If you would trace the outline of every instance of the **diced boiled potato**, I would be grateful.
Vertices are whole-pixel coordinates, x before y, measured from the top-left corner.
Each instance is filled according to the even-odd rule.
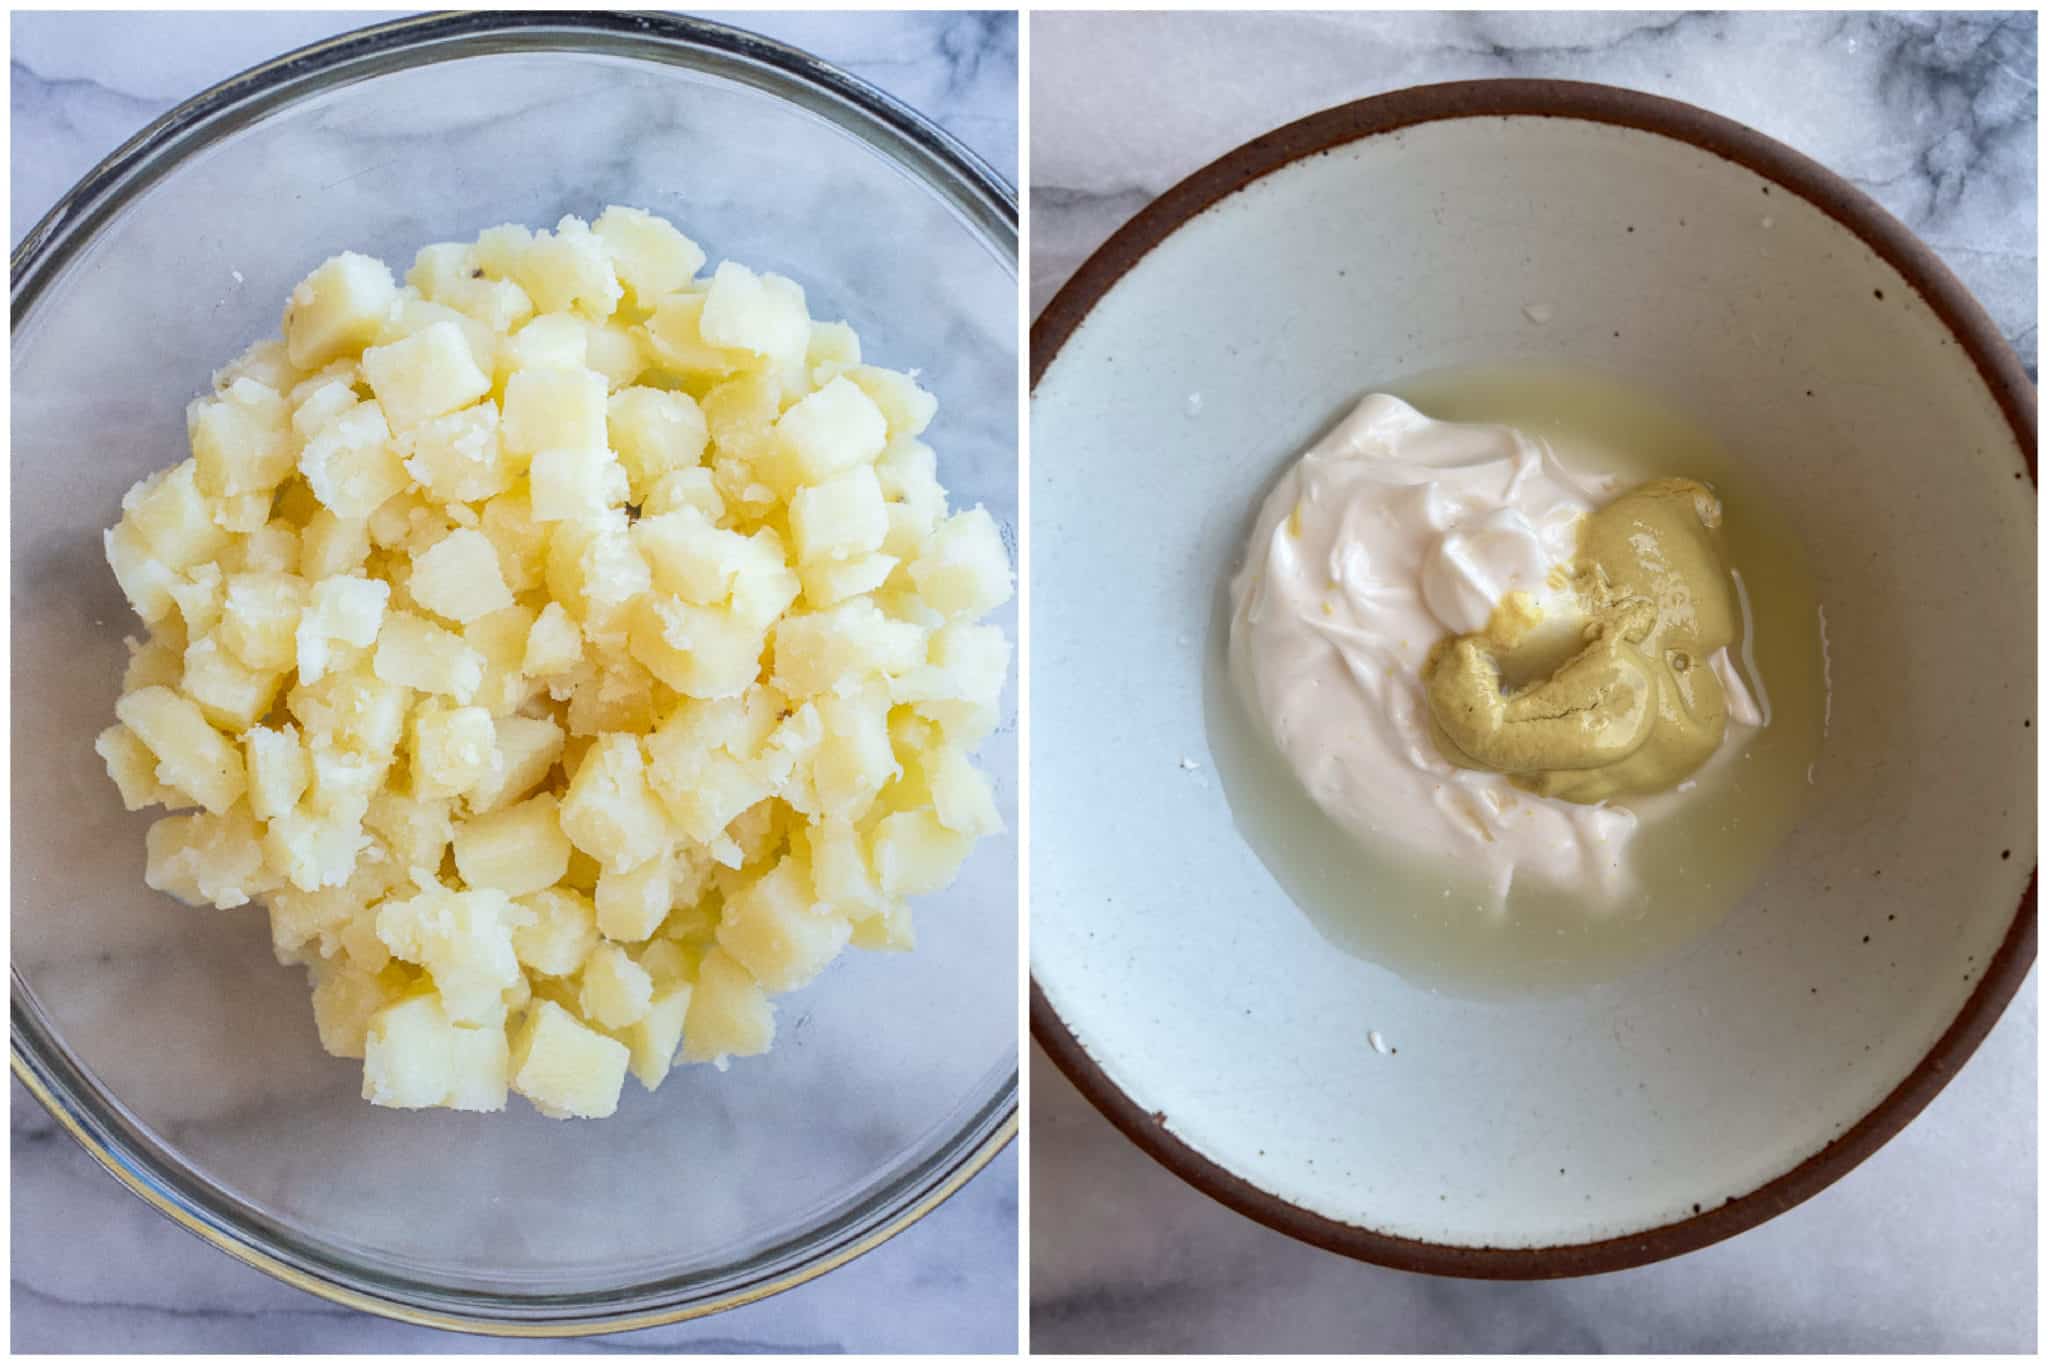
[[[370,549],[368,526],[366,520],[341,518],[325,507],[320,507],[307,522],[300,537],[301,558],[300,573],[309,583],[316,584],[329,577],[358,573],[365,565]]]
[[[553,232],[538,232],[511,263],[510,273],[541,313],[572,311],[595,318],[607,317],[618,306],[623,292],[612,267],[610,248],[584,221],[568,215],[562,219]]]
[[[873,469],[866,466],[858,466],[822,482],[798,489],[790,503],[789,523],[799,564],[808,565],[820,561],[852,559],[878,551],[887,535],[888,523],[883,496]]]
[[[854,824],[847,819],[827,817],[811,825],[810,838],[813,882],[819,899],[841,915],[856,919],[884,905],[864,840]]]
[[[546,449],[603,450],[607,448],[607,387],[603,376],[583,368],[521,370],[510,377],[505,387],[500,430],[504,448],[513,455],[529,457]]]
[[[188,439],[194,456],[196,486],[208,497],[219,498],[245,494],[269,494],[294,468],[289,409],[282,395],[253,379],[241,378],[214,397],[197,398],[187,409]]]
[[[632,539],[624,513],[614,508],[601,516],[556,524],[549,538],[545,570],[546,589],[582,624],[586,637],[599,644],[607,634],[617,635],[625,625],[623,614],[630,603],[648,592],[651,582],[647,566]]]
[[[357,652],[374,644],[383,626],[390,590],[387,583],[356,575],[336,575],[315,580],[296,627],[296,665],[301,684],[317,683],[326,673],[338,646]]]
[[[420,249],[405,281],[427,298],[475,318],[499,335],[506,334],[533,313],[532,304],[523,290],[509,280],[486,278],[478,261],[478,253],[474,244],[438,243]]]
[[[157,760],[134,732],[118,723],[103,730],[95,739],[95,750],[105,762],[110,778],[117,784],[125,810],[133,811],[175,800],[176,796],[161,786],[156,779]]]
[[[699,605],[721,605],[731,597],[736,576],[750,564],[749,538],[716,526],[699,510],[692,507],[650,516],[643,515],[631,528],[632,539],[648,566],[654,588]],[[782,568],[778,555],[767,571]]]
[[[941,825],[957,833],[976,839],[1001,833],[1004,827],[988,779],[972,765],[962,750],[949,747],[939,751],[927,764],[927,774],[934,813]]]
[[[790,456],[799,482],[810,485],[874,460],[886,448],[888,428],[884,413],[860,387],[842,376],[804,397],[782,414],[775,427]]]
[[[775,684],[788,696],[799,698],[837,689],[843,682],[910,671],[924,655],[924,632],[914,625],[889,620],[868,599],[854,599],[825,611],[784,617],[775,630]]]
[[[215,815],[225,814],[245,792],[246,776],[240,753],[228,739],[210,725],[197,704],[166,687],[156,686],[129,692],[118,701],[115,714],[157,759],[157,780],[194,800]]]
[[[813,387],[821,387],[847,368],[860,363],[862,353],[859,337],[846,322],[814,322],[805,359]]]
[[[121,534],[128,547],[159,562],[162,568],[174,573],[219,556],[230,544],[229,534],[214,522],[208,502],[197,486],[197,463],[189,459],[174,468],[140,482],[123,497],[123,520],[113,534]]]
[[[238,804],[222,815],[208,813],[165,817],[153,823],[147,833],[146,885],[191,904],[227,909],[249,903],[252,898],[275,889],[278,880],[267,870],[261,831],[245,804]]]
[[[851,944],[866,951],[908,952],[915,948],[914,928],[908,904],[896,901],[854,923]]]
[[[579,370],[585,368],[588,355],[588,335],[583,320],[570,313],[557,312],[538,315],[514,332],[499,351],[499,371],[507,376],[526,369]]]
[[[548,527],[534,520],[529,496],[524,490],[513,489],[491,498],[482,509],[480,528],[496,547],[501,572],[509,589],[516,594],[527,592],[543,585],[549,550]]]
[[[607,207],[592,227],[608,246],[616,275],[634,301],[649,307],[655,299],[687,285],[706,261],[704,251],[667,221],[642,210],[615,205]]]
[[[123,675],[122,691],[131,692],[150,686],[176,687],[182,675],[185,635],[175,615],[157,625],[148,642],[139,644],[131,638],[124,641],[131,659]]]
[[[500,417],[496,405],[487,401],[421,423],[400,434],[396,443],[407,473],[437,501],[469,503],[494,498],[510,486],[512,478],[499,438]]]
[[[663,854],[670,841],[666,818],[647,783],[644,758],[637,740],[624,734],[599,736],[576,771],[561,806],[561,826],[573,843],[609,870],[628,870]]]
[[[189,644],[185,656],[181,690],[197,703],[208,720],[222,729],[237,733],[249,727],[270,710],[285,679],[284,671],[254,671],[242,663],[212,635]]]
[[[315,1022],[322,1046],[331,1056],[363,1059],[370,1021],[377,1013],[398,1002],[405,992],[398,972],[369,972],[348,962],[321,958],[309,964]]]
[[[688,394],[645,387],[626,387],[608,400],[608,438],[628,476],[633,498],[643,501],[658,481],[669,473],[699,466],[708,442],[708,428],[702,411]]]
[[[808,983],[848,943],[851,925],[817,900],[808,863],[790,855],[729,900],[717,936],[718,944],[768,991],[790,991]]]
[[[672,1067],[682,1039],[692,987],[688,982],[655,987],[647,1011],[620,1035],[629,1048],[631,1073],[650,1091],[656,1089]]]
[[[713,471],[702,466],[666,473],[642,495],[642,511],[649,516],[680,510],[686,507],[693,508],[712,521],[720,520],[724,515],[723,499],[718,492]]]
[[[504,580],[495,546],[480,530],[457,529],[415,558],[408,588],[415,602],[440,616],[464,624],[514,605],[513,597]]]
[[[452,838],[456,867],[470,886],[493,888],[511,895],[524,895],[544,889],[560,880],[567,869],[571,843],[564,831],[564,811],[553,795],[544,791],[524,801],[490,813],[473,816],[457,825]]]
[[[309,759],[296,727],[286,724],[276,729],[258,725],[250,727],[243,736],[250,808],[256,818],[267,821],[278,818],[293,809],[310,784],[311,772]]]
[[[278,393],[284,393],[296,384],[301,377],[300,371],[290,363],[285,345],[281,338],[268,338],[252,344],[234,359],[213,374],[212,386],[216,392],[225,393],[239,379],[250,379]]]
[[[346,812],[322,813],[296,807],[267,821],[264,836],[265,855],[267,863],[301,892],[312,892],[345,884],[356,869],[357,859],[369,842],[358,819]]]
[[[297,665],[296,631],[307,594],[306,582],[292,574],[269,572],[245,572],[232,575],[226,580],[218,632],[222,641],[247,668],[268,671],[281,671]]]
[[[643,1018],[652,1002],[653,983],[646,971],[616,944],[602,943],[592,950],[582,967],[579,1000],[581,1014],[592,1023],[608,1030],[623,1030]]]
[[[565,887],[555,886],[521,897],[518,904],[528,913],[529,919],[514,930],[513,941],[518,960],[531,971],[546,976],[565,977],[576,973],[599,941],[596,912],[590,899]]]
[[[455,708],[421,708],[414,713],[412,747],[412,791],[425,798],[453,797],[467,792],[489,777],[499,761],[493,719],[483,707],[470,706]]]
[[[403,735],[405,718],[411,699],[407,689],[382,680],[366,669],[357,668],[346,673],[331,673],[316,683],[300,682],[287,696],[287,706],[304,728],[309,744],[319,742],[380,758],[392,757]]]
[[[458,636],[410,612],[388,612],[378,633],[374,659],[375,675],[388,683],[452,697],[459,703],[467,704],[483,681],[484,658]]]
[[[470,791],[466,800],[471,812],[484,815],[526,795],[542,782],[561,756],[566,738],[561,726],[546,718],[511,716],[493,718],[499,760],[493,774]]]
[[[154,556],[131,524],[125,520],[102,534],[105,556],[125,597],[140,618],[151,625],[161,622],[176,610],[172,589],[179,580],[178,571],[161,559]]]
[[[419,873],[432,874],[440,868],[453,835],[453,804],[450,799],[400,793],[386,787],[370,800],[362,823],[385,844],[397,866]]]
[[[752,352],[779,366],[795,368],[801,366],[810,341],[810,322],[802,289],[792,281],[771,273],[757,274],[736,262],[724,261],[715,270],[698,325],[705,340],[715,346]]]
[[[324,262],[294,288],[283,317],[283,333],[291,365],[302,371],[312,371],[338,357],[354,355],[375,340],[391,307],[398,301],[398,290],[390,271],[382,262],[355,252],[345,252]]]
[[[631,619],[630,640],[631,654],[665,685],[688,697],[713,698],[737,695],[757,679],[765,639],[762,633],[724,608],[700,606],[671,598],[647,597],[637,602]]]
[[[544,448],[533,455],[529,472],[533,517],[538,522],[587,519],[602,516],[608,509],[625,501],[629,490],[626,474],[608,450],[601,447]]]
[[[216,626],[222,610],[225,584],[219,565],[214,564],[197,565],[184,576],[171,584],[170,591],[185,627],[188,640],[207,634]]]
[[[592,735],[609,732],[640,734],[654,727],[657,682],[645,668],[630,658],[603,660],[573,684],[567,715],[568,727],[572,735]]]
[[[382,1008],[370,1018],[365,1030],[363,1097],[375,1105],[400,1108],[446,1107],[461,1110],[489,1112],[505,1108],[511,1060],[506,1033],[501,1023],[472,1028],[451,1017],[444,999],[425,993]]]
[[[630,869],[616,870],[607,868],[599,874],[595,897],[598,928],[608,939],[620,942],[641,942],[652,936],[671,909],[671,863],[665,853]]]
[[[894,812],[880,820],[871,837],[871,859],[884,894],[893,897],[926,894],[943,888],[953,879],[972,846],[974,837],[948,829],[930,809]]]
[[[391,344],[365,349],[361,359],[364,374],[391,428],[402,431],[467,406],[490,392],[491,378],[478,366],[469,340],[458,323],[442,320]]]
[[[749,972],[721,947],[714,947],[704,957],[685,1015],[683,1060],[722,1062],[731,1057],[755,1055],[767,1051],[774,1037],[774,1008]]]
[[[630,1056],[627,1046],[585,1025],[552,1000],[535,999],[519,1029],[511,1056],[512,1087],[550,1117],[604,1118],[615,1112]]]
[[[918,558],[909,565],[909,574],[923,600],[948,617],[977,618],[1010,599],[1012,582],[1008,555],[996,524],[985,508],[977,507],[950,517],[936,530]]]
[[[568,672],[582,660],[582,637],[575,622],[560,603],[551,601],[537,616],[529,633],[522,660],[522,671],[536,677],[549,677]]]
[[[888,697],[884,690],[869,688],[851,693],[822,695],[815,701],[825,729],[813,763],[813,783],[822,815],[858,818],[899,770],[888,733]]]
[[[919,436],[929,425],[936,413],[937,403],[936,397],[918,385],[914,375],[874,366],[856,364],[844,371],[845,377],[856,385],[876,404],[886,419],[889,440]]]
[[[586,322],[586,367],[602,375],[610,392],[615,393],[635,383],[649,367],[649,352],[643,341],[643,329],[614,322]]]
[[[870,593],[886,582],[900,561],[888,554],[867,554],[844,560],[821,560],[804,566],[800,572],[804,600],[813,609],[828,608],[852,598]]]
[[[668,294],[655,301],[642,329],[650,355],[663,366],[686,376],[722,378],[759,363],[752,353],[708,341],[701,328],[707,300],[704,293],[682,292]]]
[[[390,440],[390,432],[380,406],[374,402],[362,402],[341,413],[308,439],[298,459],[298,469],[321,504],[342,518],[368,518],[388,499],[405,490],[411,480]]]
[[[394,957],[426,968],[450,1019],[459,1023],[486,1023],[503,1019],[503,994],[521,975],[510,936],[523,917],[503,891],[486,887],[455,892],[436,886],[406,898],[386,900],[376,911],[376,933]]]

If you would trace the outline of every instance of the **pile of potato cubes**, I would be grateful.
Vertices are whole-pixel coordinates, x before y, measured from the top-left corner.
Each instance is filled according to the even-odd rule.
[[[514,1090],[551,1117],[611,1115],[628,1071],[652,1090],[675,1063],[762,1053],[775,1033],[770,994],[803,986],[844,947],[909,949],[908,899],[948,884],[975,840],[1002,827],[989,785],[967,755],[993,729],[1010,650],[1001,630],[976,621],[1011,596],[1011,567],[997,525],[983,508],[951,513],[924,432],[937,404],[909,375],[866,365],[848,325],[813,322],[798,284],[727,261],[703,279],[704,252],[662,218],[614,206],[590,224],[569,216],[551,232],[508,226],[421,250],[402,288],[381,262],[351,252],[326,261],[291,293],[279,339],[253,345],[187,410],[190,458],[131,489],[105,553],[150,636],[132,652],[115,723],[96,742],[127,808],[168,807],[147,833],[147,884],[197,906],[266,905],[279,961],[308,966],[321,1044],[364,1063],[363,1095],[376,1105],[501,1110]]]

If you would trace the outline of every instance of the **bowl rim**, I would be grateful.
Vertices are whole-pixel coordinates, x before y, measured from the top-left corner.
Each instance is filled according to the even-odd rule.
[[[1267,174],[1343,145],[1426,123],[1469,118],[1555,118],[1610,125],[1686,143],[1741,166],[1814,205],[1851,232],[1900,273],[1961,345],[1998,404],[2020,447],[2030,483],[2038,486],[2035,388],[1995,323],[1936,253],[1872,199],[1820,163],[1745,125],[1684,102],[1626,88],[1573,81],[1513,78],[1461,81],[1404,88],[1321,110],[1255,138],[1188,175],[1129,220],[1079,267],[1032,323],[1029,380],[1033,392],[1066,342],[1129,270],[1190,220]],[[1956,1017],[1911,1072],[1853,1126],[1786,1173],[1708,1210],[1638,1233],[1596,1241],[1527,1248],[1471,1247],[1396,1236],[1321,1215],[1266,1191],[1198,1152],[1167,1129],[1167,1115],[1144,1111],[1109,1077],[1056,1011],[1033,971],[1029,990],[1032,1039],[1084,1097],[1144,1152],[1195,1188],[1244,1215],[1304,1243],[1393,1269],[1472,1279],[1535,1280],[1607,1273],[1682,1255],[1743,1232],[1812,1197],[1876,1152],[1927,1105],[1978,1047],[2027,975],[2037,951],[2038,860],[2003,940]]]
[[[797,47],[737,27],[684,15],[616,12],[460,11],[405,17],[344,31],[239,72],[181,102],[117,147],[70,188],[11,251],[11,330],[18,329],[46,288],[116,213],[196,151],[310,97],[393,72],[482,55],[555,52],[622,58],[705,72],[766,92],[849,132],[940,197],[1016,268],[1019,204],[1012,184],[964,144],[901,100]],[[156,1140],[72,1055],[33,1005],[34,993],[16,965],[13,969],[10,1060],[13,1074],[68,1134],[132,1193],[206,1243],[286,1283],[351,1308],[416,1325],[495,1336],[541,1338],[635,1330],[707,1316],[794,1288],[863,1255],[925,1217],[989,1164],[1019,1131],[1019,1075],[1016,1067],[935,1151],[865,1197],[858,1209],[813,1223],[752,1257],[766,1269],[707,1295],[658,1279],[617,1290],[530,1297],[450,1289],[386,1275],[334,1277],[330,1256],[287,1255],[237,1207],[220,1214],[212,1197],[192,1194],[189,1168],[155,1154]],[[77,1103],[81,1095],[95,1098],[116,1120]],[[121,1129],[140,1126],[143,1151]]]

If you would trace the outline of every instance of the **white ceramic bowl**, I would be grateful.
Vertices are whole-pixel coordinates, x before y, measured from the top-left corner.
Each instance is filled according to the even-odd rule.
[[[2035,773],[2034,390],[1987,318],[1924,245],[1836,176],[1759,134],[1686,106],[1627,91],[1552,82],[1480,82],[1399,92],[1315,115],[1235,151],[1155,202],[1086,264],[1040,319],[1033,336],[1033,1018],[1035,1035],[1084,1092],[1141,1145],[1199,1187],[1279,1229],[1370,1261],[1443,1273],[1528,1278],[1615,1269],[1692,1249],[1760,1222],[1835,1180],[1905,1124],[1976,1047],[2034,958]],[[1662,395],[1718,434],[1800,529],[1826,607],[1833,680],[1832,718],[1805,818],[1734,913],[1689,946],[1622,979],[1562,998],[1483,1004],[1439,996],[1329,946],[1239,835],[1207,759],[1203,680],[1217,592],[1238,561],[1250,507],[1280,469],[1364,390],[1419,371],[1484,362],[1583,366]]]

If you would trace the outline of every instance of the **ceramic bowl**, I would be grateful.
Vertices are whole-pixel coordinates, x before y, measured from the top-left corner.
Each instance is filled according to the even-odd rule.
[[[360,1099],[360,1065],[321,1052],[302,972],[277,966],[261,912],[189,910],[143,886],[145,814],[125,814],[91,748],[114,703],[134,620],[101,556],[100,536],[131,482],[185,455],[184,408],[218,365],[277,326],[284,296],[323,257],[352,248],[404,265],[420,245],[627,202],[677,221],[709,251],[797,277],[818,316],[850,320],[877,362],[920,367],[942,406],[929,436],[954,499],[1016,524],[1016,213],[1011,189],[942,131],[880,92],[790,48],[720,25],[672,17],[535,13],[442,15],[376,26],[281,58],[182,104],[87,177],[17,249],[13,279],[13,1047],[17,1073],[106,1167],[169,1216],[237,1257],[347,1304],[435,1325],[533,1335],[643,1326],[750,1301],[830,1269],[913,1222],[989,1160],[1016,1127],[1016,842],[992,838],[977,849],[954,886],[920,904],[915,954],[849,953],[815,984],[780,1001],[780,1039],[768,1056],[673,1072],[654,1095],[630,1083],[618,1114],[599,1123],[557,1124],[519,1101],[499,1115],[376,1110]],[[1016,798],[1013,701],[982,753],[1005,806]]]
[[[1092,1101],[1155,1157],[1210,1194],[1285,1232],[1361,1258],[1408,1269],[1485,1277],[1546,1277],[1615,1269],[1687,1251],[1757,1224],[1837,1179],[1900,1129],[1969,1057],[2031,966],[2035,942],[2035,391],[1991,322],[1925,245],[1835,175],[1754,132],[1680,103],[1602,87],[1512,80],[1411,89],[1313,115],[1236,150],[1161,197],[1087,262],[1039,320],[1032,336],[1032,958],[1034,1036]],[[1361,393],[1401,375],[1477,363],[1584,367],[1655,394],[1712,430],[1800,531],[1825,606],[1833,688],[1829,724],[1806,813],[1745,899],[1709,933],[1622,978],[1562,996],[1484,1003],[1437,994],[1329,946],[1239,835],[1208,758],[1203,681],[1224,641],[1211,627],[1219,587],[1239,561],[1249,509],[1285,465]]]

